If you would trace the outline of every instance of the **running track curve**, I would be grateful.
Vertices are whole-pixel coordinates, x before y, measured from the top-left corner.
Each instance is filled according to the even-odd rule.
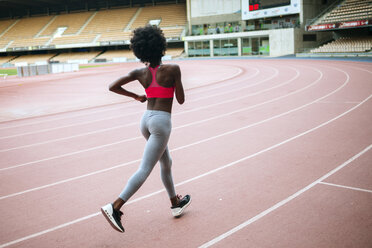
[[[136,170],[145,144],[138,127],[145,105],[115,96],[107,91],[107,82],[140,64],[132,63],[82,71],[77,73],[27,79],[21,83],[14,79],[7,80],[0,88],[2,105],[17,111],[0,115],[5,121],[0,122],[0,202],[1,216],[0,247],[332,247],[367,247],[372,245],[372,174],[371,166],[372,156],[372,68],[370,63],[360,62],[275,59],[237,60],[201,60],[175,61],[180,65],[186,89],[186,103],[180,106],[175,104],[173,114],[173,129],[169,145],[173,159],[173,174],[178,194],[191,194],[193,202],[182,217],[175,219],[171,217],[168,200],[160,179],[158,165],[144,185],[124,207],[123,222],[126,232],[122,234],[114,231],[100,214],[100,207],[116,198],[130,175]],[[14,94],[20,90],[30,95],[22,105]],[[48,102],[42,102],[49,93],[54,97]],[[131,89],[141,91],[133,85]]]

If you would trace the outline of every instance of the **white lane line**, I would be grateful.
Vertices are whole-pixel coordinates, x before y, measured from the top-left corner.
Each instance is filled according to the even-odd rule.
[[[347,76],[347,80],[340,87],[328,94],[311,102],[291,110],[283,113],[249,125],[236,129],[217,135],[195,142],[169,150],[172,152],[190,147],[196,145],[212,140],[241,131],[260,124],[267,122],[280,117],[299,110],[304,108],[316,102],[321,99],[323,99],[335,93],[344,87],[349,81],[349,76],[345,73]],[[107,168],[75,177],[59,181],[54,183],[41,186],[33,188],[23,191],[7,195],[1,196],[0,199],[1,200],[15,196],[46,188],[64,183],[72,181],[93,175],[111,170],[117,168],[125,166],[141,160],[142,159],[137,159],[137,160],[117,165],[113,167]]]
[[[142,107],[141,110],[121,115],[117,115],[110,117],[106,117],[98,119],[87,121],[70,124],[67,125],[50,128],[41,129],[36,131],[32,131],[28,132],[15,134],[7,136],[0,137],[0,140],[5,139],[14,138],[26,135],[38,134],[65,128],[69,128],[83,125],[88,124],[115,119],[116,119],[133,115],[138,114],[142,114],[143,112]],[[188,103],[194,102],[212,97],[218,96],[230,93],[230,92],[223,91],[222,93],[210,94],[204,96],[204,97],[194,100],[189,100]],[[260,82],[253,85],[250,85],[237,89],[230,91],[239,91],[240,89],[252,87],[260,83],[262,83],[269,80],[273,78],[277,75],[279,71],[277,69],[273,68],[276,72],[274,75],[261,81]],[[111,128],[113,129],[118,128],[123,126],[119,125]],[[225,84],[222,84],[223,87],[227,87],[229,85]],[[137,124],[139,122],[132,122],[134,123],[130,123],[133,125]],[[239,83],[243,82],[247,79],[240,81]],[[209,105],[204,106],[208,108]],[[235,81],[233,84],[236,83]],[[127,126],[129,125],[124,125]]]
[[[45,120],[43,120],[26,123],[10,126],[8,126],[0,127],[0,130],[15,128],[27,126],[31,125],[35,125],[48,122],[56,121],[73,118],[91,115],[95,115],[99,113],[113,111],[129,107],[131,107],[131,105],[135,105],[134,101],[128,100],[130,101],[126,101],[110,104],[107,105],[119,105],[121,106],[109,108],[106,104],[106,106],[98,106],[93,108],[106,108],[101,110],[96,110],[92,112],[86,113],[80,113],[84,111],[89,111],[89,107],[88,109],[82,109],[68,112],[69,116],[63,116],[52,118],[50,118],[47,114],[46,116],[36,117],[37,118],[48,118]],[[24,119],[19,119],[10,121],[8,122],[13,122],[24,121]],[[62,115],[66,113],[66,112],[61,112],[63,113],[57,113],[55,114]],[[0,124],[4,124],[9,121],[7,121],[0,123]],[[123,106],[124,102],[126,104],[131,104],[129,105]],[[70,113],[72,112],[78,112],[76,113]]]
[[[357,101],[319,101],[319,103],[328,104],[357,104],[361,102]]]
[[[315,181],[295,193],[287,198],[281,201],[269,208],[257,215],[251,218],[237,226],[215,238],[198,247],[201,248],[206,248],[211,246],[217,243],[235,233],[265,216],[270,213],[286,204],[287,203],[310,189],[316,185],[320,182],[338,171],[343,168],[362,155],[366,152],[371,149],[372,145],[370,145],[348,160],[331,171]]]
[[[131,123],[126,124],[122,125],[118,125],[113,127],[108,128],[100,129],[94,131],[82,133],[79,134],[56,139],[52,139],[45,141],[20,146],[9,148],[4,149],[0,150],[0,154],[2,152],[8,152],[14,150],[22,149],[31,147],[36,146],[48,144],[56,142],[63,141],[71,139],[100,133],[110,131],[117,129],[133,126],[134,124],[138,124],[137,122],[133,122]],[[117,144],[116,142],[112,144]],[[1,168],[0,170],[1,172]]]
[[[87,135],[95,134],[109,131],[134,125],[138,125],[138,121],[126,124],[114,126],[109,128],[100,129],[93,131],[56,139],[51,139],[47,141],[40,142],[34,143],[27,145],[19,146],[0,150],[0,152],[6,152],[18,149],[26,148],[39,145],[42,145],[54,142],[66,140]],[[202,107],[194,108],[173,114],[173,116],[181,115],[187,113],[194,112],[203,109],[209,108],[223,104],[231,102],[240,100],[248,97],[257,95],[264,92],[280,87],[289,83],[298,77],[300,74],[298,70],[292,67],[296,72],[296,76],[290,80],[283,83],[267,89],[251,94],[247,94],[240,98],[235,98],[235,99],[222,102],[215,104],[206,105]],[[32,134],[44,132],[58,129],[68,127],[80,125],[87,124],[104,120],[114,119],[119,117],[115,117],[86,122],[84,123],[75,124],[67,126],[53,128],[36,131],[4,137],[0,138],[0,139],[11,138],[22,136],[28,134]],[[194,102],[216,96],[221,95],[227,94],[236,91],[240,91],[243,89],[251,87],[252,85],[241,87],[241,88],[228,91],[224,91],[223,93],[219,93],[214,95],[208,95],[204,97],[198,99],[190,100],[189,103]],[[127,116],[135,114],[142,114],[143,110],[121,116],[120,117]],[[261,83],[270,79],[273,77],[263,80]],[[274,78],[279,72],[278,71],[274,74]]]
[[[231,81],[223,83],[221,83],[226,80],[219,80],[218,84],[209,84],[190,89],[191,91],[191,92],[187,94],[187,98],[188,97],[192,95],[198,95],[202,93],[209,92],[209,91],[227,87],[230,87],[236,84],[239,84],[249,79],[251,79],[253,78],[261,72],[259,69],[255,68],[248,68],[250,69],[254,69],[256,72],[251,75],[248,76],[241,79],[234,79],[238,81]],[[275,70],[275,68],[270,66],[260,66],[270,68]],[[225,81],[232,79],[233,77],[229,79],[225,79],[227,80]],[[192,90],[197,90],[197,92],[193,91]],[[244,68],[244,70],[247,70],[247,68]],[[240,66],[239,68],[242,70],[242,69]]]
[[[8,129],[13,128],[25,126],[38,124],[47,122],[51,122],[53,121],[66,119],[95,114],[108,111],[117,110],[122,108],[125,106],[118,106],[120,107],[116,107],[107,109],[97,110],[92,112],[81,114],[83,113],[78,113],[74,115],[70,116],[66,116],[53,118],[52,119],[48,118],[47,120],[43,120],[35,121],[30,123],[26,123],[17,125],[10,126],[0,127],[0,130]],[[238,66],[231,66],[229,67],[234,67],[238,69],[238,71],[228,77],[212,82],[205,86],[212,86],[213,84],[217,84],[222,82],[233,78],[241,74],[244,71]],[[125,101],[127,102],[122,102],[125,103],[134,103],[134,101]],[[83,111],[88,109],[82,109],[80,110],[75,110],[78,111]],[[258,73],[260,69],[253,68],[256,69]],[[108,107],[106,106],[96,106],[99,107]],[[120,103],[114,103],[115,105],[118,104],[122,104]],[[255,76],[256,74],[257,73],[252,74]],[[64,112],[60,114],[63,114],[67,112]],[[42,116],[41,118],[45,117],[46,116]],[[20,120],[16,120],[14,121],[18,121]],[[0,124],[2,124],[1,121]]]
[[[3,200],[12,197],[16,196],[35,191],[51,187],[57,185],[73,181],[83,178],[98,174],[112,170],[118,168],[126,166],[131,164],[140,162],[141,160],[142,159],[139,159],[135,160],[117,165],[116,166],[103,169],[99,170],[89,173],[74,177],[59,181],[49,184],[38,187],[33,188],[23,191],[7,195],[0,197],[0,200]]]
[[[140,111],[134,111],[136,112],[127,113],[122,115],[117,115],[112,117],[98,118],[94,119],[96,120],[85,121],[77,123],[54,127],[53,128],[39,129],[37,131],[33,131],[15,134],[7,136],[0,137],[0,140],[12,138],[14,138],[27,135],[44,133],[47,132],[56,130],[61,129],[84,125],[98,122],[111,120],[113,119],[117,119],[123,117],[127,117],[132,115],[139,114],[142,112]]]
[[[361,188],[353,187],[342,185],[330,183],[324,182],[319,182],[319,184],[322,184],[330,186],[338,187],[348,189],[359,191],[365,192],[372,193],[372,190],[363,189]]]
[[[320,73],[320,77],[311,84],[306,86],[305,87],[280,97],[274,98],[268,101],[234,111],[230,112],[226,114],[219,115],[214,117],[198,121],[193,122],[177,127],[173,128],[173,130],[178,130],[176,129],[182,128],[193,125],[224,117],[233,114],[251,109],[271,102],[276,101],[289,96],[300,92],[318,83],[323,76],[322,72],[316,69],[314,69]],[[51,160],[60,158],[74,155],[98,149],[102,149],[102,148],[127,142],[142,138],[142,136],[138,136],[136,137],[127,139],[116,142],[89,148],[73,152],[59,155],[46,158],[34,161],[29,162],[8,167],[2,168],[1,167],[0,172],[3,171],[20,167],[34,164]],[[190,111],[196,111],[205,107],[199,107],[201,108],[196,108]],[[246,97],[257,94],[259,93],[254,93],[250,95],[246,95]],[[126,125],[129,126],[135,123],[131,123]],[[173,115],[185,113],[181,112],[179,113]],[[288,81],[294,80],[296,77]],[[275,86],[271,88],[278,87]],[[219,105],[220,103],[216,104]]]
[[[142,138],[139,136],[137,137],[136,137],[118,141],[116,142],[98,146],[93,147],[64,154],[50,157],[43,159],[38,160],[25,163],[9,167],[3,168],[0,169],[0,171],[3,171],[12,169],[25,166],[43,162],[51,160],[57,159],[74,155],[78,154],[95,150],[104,148],[110,146],[116,145],[125,142],[127,142],[139,139]]]
[[[292,137],[286,140],[269,147],[258,152],[245,157],[228,164],[224,165],[208,172],[195,177],[189,179],[175,185],[177,187],[196,180],[214,173],[237,164],[241,162],[249,159],[276,148],[287,143],[305,135],[314,131],[344,116],[357,108],[370,99],[372,96],[371,94],[370,96],[357,105],[343,113],[307,131]],[[40,236],[47,233],[69,226],[80,222],[94,217],[100,215],[100,211],[87,216],[50,228],[40,232],[35,233],[31,235],[23,237],[19,239],[0,245],[0,248],[6,247],[29,239]],[[132,203],[145,199],[158,194],[165,191],[162,189],[141,197],[133,200]],[[325,175],[326,176],[331,173],[334,173],[342,168],[342,165]],[[357,155],[345,162],[343,167],[348,164],[350,160],[355,160]],[[371,145],[365,149],[361,152],[359,156],[370,149],[372,145]],[[319,181],[326,179],[321,177]],[[262,214],[266,215],[265,210]],[[295,194],[301,194],[300,191]],[[282,203],[279,207],[286,203]],[[293,198],[297,196],[292,195]],[[279,203],[273,206],[281,204]],[[258,218],[257,216],[253,218]]]
[[[211,94],[209,93],[206,95],[201,96],[203,97],[195,98],[187,101],[190,102],[196,102],[200,100],[203,100],[214,97],[219,96],[225,95],[232,92],[239,91],[235,88],[231,90],[226,90],[220,91],[220,93]],[[279,73],[279,70],[273,67],[271,67],[275,72],[268,78],[256,82],[256,83],[248,84],[245,86],[238,89],[247,89],[261,84],[276,77]],[[226,86],[230,87],[233,85],[239,84],[247,82],[247,80],[251,78],[250,76],[249,78],[245,78],[239,81],[234,82],[227,85],[222,84],[219,88],[225,87]],[[297,70],[290,66],[287,66],[287,67],[295,70]],[[198,96],[199,94],[204,92],[198,92]]]
[[[348,62],[347,66],[355,69],[364,71],[369,73],[372,74],[372,71],[371,71],[358,67],[351,66]]]
[[[29,239],[37,237],[50,232],[57,230],[62,228],[73,224],[78,223],[87,219],[89,219],[99,215],[101,213],[99,212],[98,212],[75,220],[49,229],[33,234],[16,240],[0,245],[0,248],[2,248],[10,246],[21,242]]]

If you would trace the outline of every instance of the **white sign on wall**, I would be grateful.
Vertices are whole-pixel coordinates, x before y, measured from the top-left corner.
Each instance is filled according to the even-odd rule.
[[[242,20],[256,19],[276,16],[287,15],[293,14],[300,13],[301,8],[300,7],[300,0],[281,0],[283,1],[277,0],[242,0],[241,7],[242,5]],[[270,2],[272,6],[273,5],[278,4],[278,7],[270,7]]]
[[[241,8],[241,0],[191,0],[191,17],[200,17],[211,16],[227,14],[237,13],[240,12]]]

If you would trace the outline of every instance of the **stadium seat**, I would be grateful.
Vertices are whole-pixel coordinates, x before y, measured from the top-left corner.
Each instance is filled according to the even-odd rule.
[[[311,53],[356,53],[367,52],[371,50],[372,48],[372,37],[343,37],[324,45],[318,48],[311,50]]]
[[[362,1],[346,0],[338,5],[332,10],[321,18],[318,22],[313,24],[325,24],[329,23],[342,22],[359,20],[370,19],[372,16],[372,5],[370,1]]]

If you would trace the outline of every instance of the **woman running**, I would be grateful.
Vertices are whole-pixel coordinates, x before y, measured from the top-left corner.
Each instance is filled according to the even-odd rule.
[[[141,186],[150,174],[156,163],[160,160],[161,172],[161,179],[166,189],[171,202],[171,213],[176,217],[181,215],[184,210],[191,202],[191,197],[187,195],[183,198],[175,193],[171,170],[172,160],[167,145],[171,131],[171,113],[174,94],[179,104],[184,104],[184,92],[181,80],[181,74],[179,66],[174,64],[162,64],[162,57],[164,56],[166,48],[166,41],[162,31],[156,26],[147,25],[147,26],[135,29],[131,41],[131,48],[135,56],[145,63],[146,67],[134,70],[127,75],[110,84],[109,89],[114,92],[126,96],[131,97],[140,102],[147,102],[147,109],[143,115],[140,125],[141,132],[147,141],[139,168],[131,177],[117,199],[112,203],[106,205],[101,208],[102,213],[115,230],[121,232],[125,232],[121,222],[121,216],[124,214],[119,210],[128,200]],[[125,90],[122,86],[130,82],[137,80],[145,89],[146,95],[138,95],[132,92]]]

